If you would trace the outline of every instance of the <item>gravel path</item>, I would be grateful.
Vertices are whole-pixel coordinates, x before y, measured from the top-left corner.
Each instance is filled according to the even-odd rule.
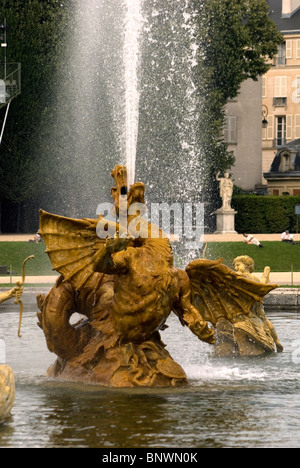
[[[204,234],[204,242],[243,242],[243,234]],[[0,234],[0,241],[13,242],[28,242],[29,240],[33,240],[34,234]],[[260,242],[267,241],[281,241],[281,234],[257,234],[249,233],[256,237]],[[300,234],[295,234],[294,239],[300,242]]]

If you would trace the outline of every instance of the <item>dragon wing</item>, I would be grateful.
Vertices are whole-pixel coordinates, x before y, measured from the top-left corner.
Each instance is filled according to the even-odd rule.
[[[251,309],[255,302],[263,302],[264,297],[271,291],[277,288],[279,285],[271,284],[264,284],[249,280],[239,275],[224,264],[222,259],[216,261],[204,260],[197,260],[193,261],[187,266],[186,271],[190,279],[193,303],[205,319],[215,325],[218,320],[222,317],[231,320],[235,317],[244,314],[249,314]]]
[[[97,236],[96,229],[98,220],[82,219],[74,219],[51,214],[40,209],[40,224],[39,233],[45,242],[46,248],[46,252],[50,259],[53,269],[63,275],[65,281],[70,281],[76,289],[81,288],[95,271],[94,267],[95,263],[95,259],[101,249],[105,250],[105,239],[101,239]]]

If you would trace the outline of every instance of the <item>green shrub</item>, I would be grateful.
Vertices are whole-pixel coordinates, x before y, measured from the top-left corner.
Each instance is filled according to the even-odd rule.
[[[238,195],[233,197],[232,206],[238,213],[236,216],[236,230],[240,233],[246,232],[251,233],[280,233],[287,229],[292,232],[296,232],[297,220],[295,213],[295,205],[300,204],[300,196],[282,196],[280,197],[274,196]]]
[[[300,272],[300,245],[293,245],[281,242],[279,234],[279,241],[262,241],[263,248],[261,249],[253,245],[248,245],[243,242],[241,237],[241,242],[209,242],[207,246],[206,257],[209,260],[216,260],[223,257],[223,263],[230,268],[233,268],[233,259],[242,255],[248,255],[254,260],[256,272],[262,272],[266,266],[270,266],[271,272],[289,272],[293,269],[294,272]]]

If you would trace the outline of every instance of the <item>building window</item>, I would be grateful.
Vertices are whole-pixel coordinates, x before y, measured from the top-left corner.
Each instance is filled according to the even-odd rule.
[[[268,118],[267,136],[267,140],[274,140],[274,120],[275,122],[274,116],[270,115]]]
[[[300,42],[299,38],[296,42],[296,58],[299,59],[300,59]]]
[[[285,76],[276,76],[275,79],[275,85],[274,94],[274,98],[287,98],[287,77]]]
[[[296,114],[295,117],[295,137],[296,139],[300,138],[300,114]]]
[[[292,140],[293,138],[293,114],[292,116],[291,114],[286,116],[286,139],[288,140]]]
[[[293,40],[287,40],[286,43],[286,58],[288,59],[292,59],[293,57]]]
[[[286,42],[282,42],[284,43],[280,44],[278,53],[277,64],[280,65],[285,65],[286,63]]]
[[[286,107],[287,105],[287,98],[283,97],[277,97],[273,98],[273,106],[276,107]]]
[[[300,99],[300,77],[298,74],[296,77],[296,95],[295,93],[296,99]]]
[[[279,170],[281,172],[289,172],[292,170],[291,161],[291,157],[290,153],[285,152],[281,154],[281,164]]]
[[[237,144],[237,116],[227,116],[225,120],[224,135],[225,142],[229,144]]]
[[[277,146],[281,146],[285,144],[286,142],[286,117],[284,116],[280,117],[277,117],[276,134],[276,135],[277,143],[276,141]]]

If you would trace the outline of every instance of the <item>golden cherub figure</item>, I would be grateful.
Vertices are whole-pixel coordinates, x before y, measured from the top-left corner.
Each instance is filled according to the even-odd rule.
[[[248,256],[244,255],[246,256],[241,256],[234,259],[234,267],[238,274],[253,281],[259,282],[264,284],[268,284],[270,279],[270,267],[265,267],[263,275],[260,279],[254,274],[254,260]],[[253,322],[257,322],[257,319],[260,319],[263,325],[264,330],[266,334],[270,334],[277,348],[278,353],[283,351],[283,347],[279,340],[274,326],[268,318],[265,313],[263,305],[260,301],[254,304],[254,305],[250,313],[249,320]]]
[[[254,273],[254,260],[245,254],[244,256],[240,256],[234,259],[234,267],[237,274],[254,281],[260,282],[264,284],[269,284],[270,282],[270,267],[265,267],[263,275],[259,279]]]

